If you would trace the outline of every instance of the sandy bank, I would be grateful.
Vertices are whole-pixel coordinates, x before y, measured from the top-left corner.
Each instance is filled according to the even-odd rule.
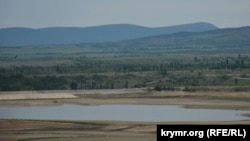
[[[93,94],[99,94],[103,95],[110,94],[122,94],[137,93],[141,93],[144,91],[141,89],[114,89],[110,90],[104,89],[102,90],[65,90],[41,91],[9,91],[11,92],[1,91],[0,94],[0,100],[19,100],[38,99],[58,99],[73,98],[77,98],[76,94],[77,95],[83,95],[88,94],[86,95]]]

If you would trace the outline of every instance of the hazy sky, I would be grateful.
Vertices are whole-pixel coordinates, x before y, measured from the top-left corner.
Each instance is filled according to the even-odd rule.
[[[152,27],[165,26],[188,23],[201,22],[209,22],[221,28],[228,27],[250,26],[250,0],[0,0],[0,28],[7,27],[29,27],[34,28],[62,26],[65,27],[82,27],[109,24],[125,23],[134,24]]]

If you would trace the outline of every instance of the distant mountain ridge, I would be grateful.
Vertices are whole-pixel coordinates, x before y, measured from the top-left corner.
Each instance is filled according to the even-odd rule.
[[[139,52],[150,53],[154,52],[166,53],[222,53],[250,53],[250,26],[246,27],[232,28],[219,29],[210,31],[198,32],[180,32],[172,34],[167,34],[136,39],[117,42],[104,43],[100,44],[93,44],[92,48],[93,47],[97,47],[99,46],[103,48],[115,48],[120,50],[120,52]]]
[[[79,28],[77,27],[56,27],[36,29],[26,28],[4,28],[0,29],[0,46],[4,47],[13,46],[24,46],[39,45],[62,44],[76,44],[80,43],[103,42],[108,42],[125,40],[145,37],[154,36],[165,34],[171,34],[181,32],[201,32],[219,29],[210,23],[200,22],[198,23],[178,25],[165,27],[156,27],[152,28],[135,25],[127,24],[115,24],[99,26]]]
[[[171,34],[166,35],[161,35],[150,37],[143,38],[141,39],[145,41],[143,42],[155,42],[162,41],[158,43],[169,44],[170,46],[170,43],[178,44],[183,46],[191,44],[200,45],[205,45],[203,46],[209,45],[219,47],[236,47],[246,45],[250,46],[250,26],[245,26],[247,27],[232,28],[228,28],[215,30],[196,33],[192,32],[182,32]]]

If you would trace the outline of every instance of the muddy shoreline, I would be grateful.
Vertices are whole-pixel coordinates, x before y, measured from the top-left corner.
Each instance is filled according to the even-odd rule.
[[[104,90],[106,91],[99,90],[87,91],[89,90],[81,91],[65,91],[19,92],[0,92],[0,106],[19,106],[37,106],[56,105],[69,104],[92,105],[119,104],[168,105],[182,105],[186,108],[198,108],[221,109],[250,110],[250,95],[246,92],[197,92],[193,93],[180,91],[149,92],[142,89],[124,89],[120,90]],[[97,141],[101,140],[106,141],[117,141],[115,140],[126,141],[132,140],[141,141],[149,141],[156,140],[156,125],[159,124],[210,124],[208,125],[215,124],[215,125],[222,124],[246,124],[250,125],[250,120],[215,122],[151,122],[101,121],[80,121],[48,120],[32,120],[10,119],[0,119],[0,140],[11,141],[25,140],[34,141],[56,141],[60,140],[69,141],[80,141],[84,140],[89,141]]]
[[[221,109],[246,110],[250,110],[250,96],[248,92],[189,92],[177,91],[149,92],[143,89],[119,89],[115,90],[94,90],[72,91],[39,91],[7,92],[0,92],[0,106],[5,106],[9,107],[16,106],[36,106],[57,105],[68,104],[91,105],[97,105],[120,104],[124,104],[147,105],[181,105],[186,108],[198,108]]]

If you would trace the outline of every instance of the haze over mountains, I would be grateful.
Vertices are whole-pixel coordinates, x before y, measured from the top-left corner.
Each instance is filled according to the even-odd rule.
[[[0,46],[1,52],[0,57],[14,58],[18,53],[19,58],[27,56],[38,57],[45,56],[49,57],[70,56],[115,56],[124,55],[131,56],[146,55],[144,56],[153,55],[157,55],[155,56],[170,54],[219,54],[224,53],[237,54],[250,53],[250,26],[245,27],[233,28],[219,29],[217,28],[212,30],[197,32],[191,32],[183,31],[177,32],[170,34],[161,34],[137,38],[129,39],[125,39],[112,42],[113,41],[99,42],[86,42],[66,44],[62,44],[63,41],[57,44],[44,44],[41,46],[37,44],[33,45],[18,46],[12,46],[15,48],[11,48],[10,44],[7,46]],[[108,38],[113,36],[108,34]],[[130,34],[134,34],[134,32]]]
[[[126,41],[127,43],[134,44],[139,44],[143,43],[144,45],[147,44],[153,44],[157,46],[161,45],[172,46],[192,46],[196,45],[196,46],[200,45],[205,46],[228,47],[237,47],[246,45],[250,45],[250,26],[248,27],[231,28],[223,29],[219,29],[210,31],[200,32],[180,32],[172,34],[167,34],[137,39],[133,40],[129,40],[130,42]]]
[[[161,35],[142,38],[136,39],[117,42],[104,43],[100,44],[93,44],[92,47],[99,46],[103,48],[119,48],[121,52],[139,52],[141,51],[150,53],[154,52],[169,53],[228,53],[250,53],[250,26],[246,27],[232,28],[223,29],[219,29],[210,31],[200,32],[177,32],[179,33]]]
[[[93,42],[108,42],[125,40],[152,36],[156,36],[166,34],[171,34],[181,32],[202,32],[206,31],[215,30],[219,28],[209,23],[201,22],[199,23],[187,24],[165,27],[160,27],[152,28],[135,25],[125,24],[116,24],[99,26],[91,27],[80,28],[72,27],[56,27],[36,29],[26,28],[6,28],[0,29],[0,47],[17,46],[30,46],[35,45],[68,44],[90,43]]]

